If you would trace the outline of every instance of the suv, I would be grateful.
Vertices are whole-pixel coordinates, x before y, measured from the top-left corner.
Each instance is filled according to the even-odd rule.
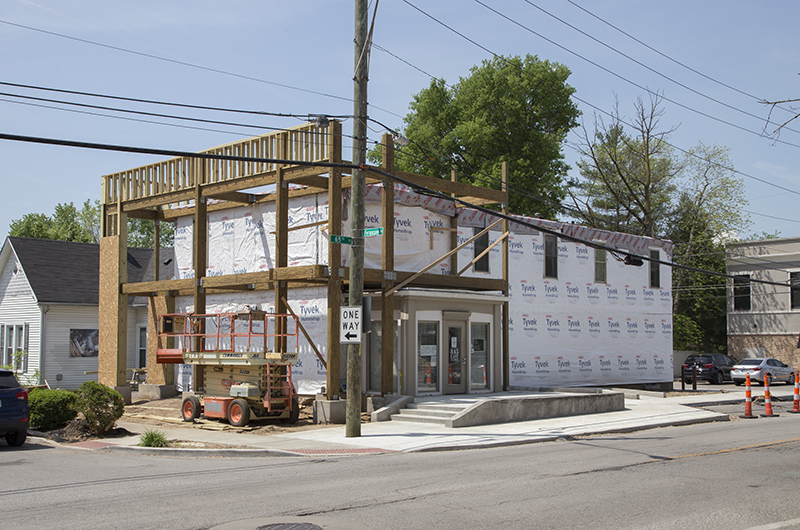
[[[12,371],[0,368],[0,436],[4,437],[9,446],[22,446],[26,440],[29,422],[29,415],[28,392],[22,387]]]
[[[726,355],[720,354],[695,354],[688,356],[683,364],[683,375],[685,382],[691,384],[695,365],[697,369],[697,380],[705,380],[715,384],[722,384],[723,382],[732,380],[731,375],[731,369],[737,363],[734,359]]]

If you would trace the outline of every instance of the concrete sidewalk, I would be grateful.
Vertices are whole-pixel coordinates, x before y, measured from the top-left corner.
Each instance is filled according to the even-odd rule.
[[[628,432],[658,427],[730,420],[730,416],[701,408],[709,405],[744,402],[744,388],[725,385],[723,391],[702,388],[699,384],[698,393],[664,398],[664,394],[626,390],[625,409],[621,411],[472,427],[450,428],[429,424],[386,421],[362,424],[360,437],[347,438],[344,425],[331,425],[288,433],[265,435],[227,431],[212,431],[200,429],[174,428],[121,421],[116,424],[134,434],[126,437],[78,443],[70,446],[111,451],[127,451],[142,454],[189,456],[257,456],[350,455],[401,452],[459,450],[524,444],[555,440],[561,438],[609,433]],[[233,445],[246,448],[195,449],[190,447],[157,449],[138,447],[141,433],[148,429],[162,431],[167,438],[209,444]],[[776,385],[770,388],[776,403],[783,402],[782,407],[792,407],[793,386]],[[763,387],[753,387],[754,400],[763,400]],[[763,412],[763,405],[755,404],[754,415]]]

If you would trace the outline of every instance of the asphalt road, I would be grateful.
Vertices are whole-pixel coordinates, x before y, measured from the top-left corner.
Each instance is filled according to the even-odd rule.
[[[263,524],[301,521],[322,527],[360,529],[463,528],[726,528],[800,528],[800,510],[796,492],[800,483],[800,415],[785,414],[778,418],[724,422],[504,448],[447,452],[313,458],[189,458],[115,454],[26,444],[22,451],[0,446],[0,527],[141,529],[146,528],[203,529],[247,519],[251,520],[224,528],[254,529]]]

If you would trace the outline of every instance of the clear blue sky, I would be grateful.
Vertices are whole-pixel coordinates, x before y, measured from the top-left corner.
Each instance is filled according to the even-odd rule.
[[[800,119],[776,141],[760,136],[769,110],[756,99],[800,98],[800,33],[796,28],[800,7],[798,2],[726,0],[647,2],[631,0],[577,0],[591,15],[566,0],[481,0],[508,20],[473,0],[409,1],[464,37],[429,18],[403,0],[381,0],[375,22],[369,84],[370,116],[392,128],[401,127],[411,96],[429,85],[431,74],[453,84],[491,54],[522,55],[528,53],[569,66],[586,127],[592,127],[594,108],[610,111],[617,97],[623,114],[630,117],[634,100],[648,89],[665,95],[663,127],[679,126],[670,142],[684,150],[700,142],[730,147],[730,159],[745,181],[752,223],[748,233],[777,232],[786,237],[800,236],[800,167]],[[282,113],[352,115],[354,3],[346,0],[138,1],[134,2],[29,0],[0,0],[0,81],[137,98]],[[100,176],[156,161],[157,157],[0,141],[1,235],[6,236],[10,222],[32,212],[51,214],[56,203],[100,198]],[[151,123],[45,108],[65,106],[0,95],[0,132],[90,142],[196,151],[267,131],[237,126],[205,125],[141,116],[124,116]],[[0,86],[1,92],[272,127],[288,127],[302,123],[299,119],[250,117],[114,102]],[[703,77],[652,51],[595,18],[593,14],[662,53],[708,77]],[[369,139],[378,141],[383,130],[372,124]],[[577,154],[566,146],[566,158],[574,166]],[[548,15],[546,11],[593,37],[596,41]],[[608,47],[628,55],[658,73],[638,65]],[[774,116],[780,122],[791,115],[779,109]],[[110,111],[82,109],[86,112],[122,116]]]

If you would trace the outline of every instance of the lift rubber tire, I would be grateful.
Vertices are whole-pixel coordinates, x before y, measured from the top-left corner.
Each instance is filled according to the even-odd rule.
[[[293,424],[297,422],[299,418],[300,411],[299,400],[297,396],[293,396],[291,405],[292,407],[289,417],[279,419],[280,423],[289,424]]]
[[[201,409],[201,405],[198,397],[194,395],[189,395],[182,400],[181,409],[182,420],[186,422],[191,422],[200,417]]]
[[[228,418],[231,425],[239,427],[245,426],[249,423],[250,415],[250,408],[246,400],[238,398],[231,402],[228,411]]]

